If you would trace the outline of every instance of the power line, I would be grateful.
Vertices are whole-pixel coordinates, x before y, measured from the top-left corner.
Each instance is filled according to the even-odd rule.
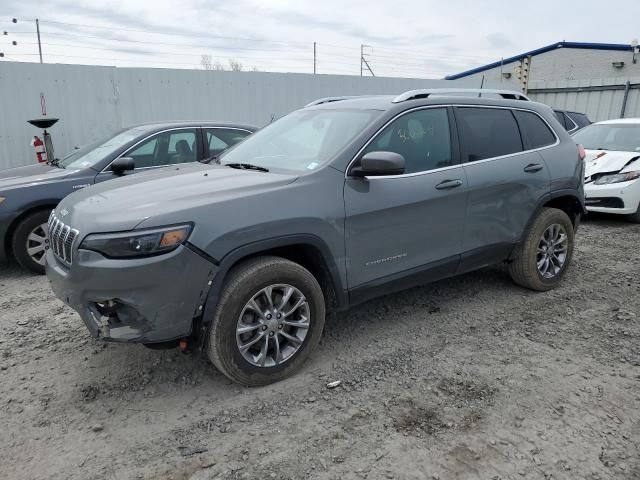
[[[141,33],[170,36],[197,38],[217,38],[230,40],[251,41],[274,43],[297,44],[308,46],[311,42],[295,42],[288,40],[270,40],[262,38],[239,37],[218,35],[208,34],[204,35],[183,33],[167,32],[161,32],[145,29],[135,29],[119,27],[63,22],[39,19],[41,24],[46,24],[72,26],[93,29],[104,29],[114,31],[121,31]],[[30,21],[35,21],[35,19],[31,19]]]

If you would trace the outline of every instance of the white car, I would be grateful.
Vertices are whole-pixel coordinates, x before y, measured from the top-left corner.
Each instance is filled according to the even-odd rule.
[[[588,211],[626,215],[633,222],[640,223],[640,118],[600,121],[584,128],[572,135],[576,142],[585,148],[585,203]]]

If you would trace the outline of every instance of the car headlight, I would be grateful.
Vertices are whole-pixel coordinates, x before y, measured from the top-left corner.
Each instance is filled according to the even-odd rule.
[[[594,184],[599,185],[617,183],[629,181],[634,180],[640,178],[640,171],[633,171],[629,172],[605,175],[598,177],[594,182]]]
[[[90,234],[83,240],[79,248],[97,252],[109,258],[125,258],[153,256],[169,252],[175,249],[186,241],[192,229],[192,224],[181,225],[118,233],[96,234]]]
[[[0,196],[0,204],[2,204],[6,199],[6,197],[4,197]]]

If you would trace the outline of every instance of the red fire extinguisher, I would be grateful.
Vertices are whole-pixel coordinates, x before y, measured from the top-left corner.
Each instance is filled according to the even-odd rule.
[[[37,163],[47,163],[47,156],[44,143],[38,136],[34,136],[31,145],[35,148]]]

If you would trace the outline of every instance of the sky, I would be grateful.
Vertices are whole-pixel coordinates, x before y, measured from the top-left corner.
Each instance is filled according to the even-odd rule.
[[[44,62],[146,67],[203,69],[203,55],[210,56],[210,63],[229,70],[230,60],[240,63],[244,70],[314,73],[314,41],[316,45],[316,73],[359,75],[362,63],[365,75],[401,77],[440,78],[562,40],[610,43],[629,43],[640,36],[640,0],[608,0],[606,4],[593,0],[538,0],[534,2],[450,0],[446,2],[430,0],[380,1],[348,0],[273,0],[268,2],[251,0],[127,0],[0,0],[0,31],[7,34],[0,36],[1,61],[39,61],[35,22],[39,18]],[[360,61],[361,49],[371,71]]]

